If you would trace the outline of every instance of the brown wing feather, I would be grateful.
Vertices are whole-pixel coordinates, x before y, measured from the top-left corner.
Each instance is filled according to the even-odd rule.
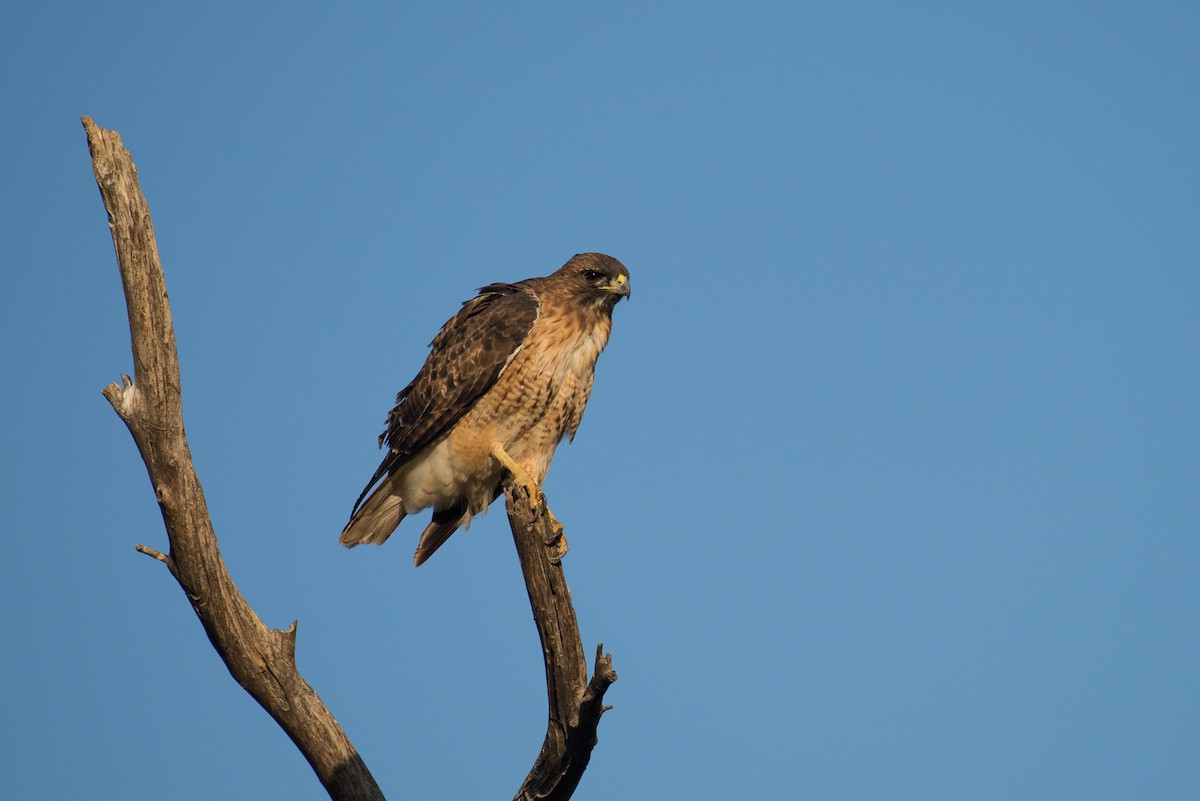
[[[397,395],[396,404],[387,417],[387,427],[379,443],[388,447],[388,453],[354,505],[353,515],[372,488],[380,479],[401,467],[415,455],[449,431],[494,383],[525,340],[539,314],[539,301],[522,283],[515,284],[494,284],[481,288],[479,295],[465,302],[459,312],[446,323],[431,343],[431,351],[417,376]]]

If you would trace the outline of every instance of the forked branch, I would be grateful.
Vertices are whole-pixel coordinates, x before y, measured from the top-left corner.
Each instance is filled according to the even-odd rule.
[[[170,547],[166,554],[140,544],[136,549],[164,563],[185,593],[213,645],[235,679],[271,715],[301,751],[334,801],[375,801],[384,797],[357,751],[313,689],[302,679],[295,662],[296,623],[284,631],[268,628],[244,599],[224,565],[184,432],[178,355],[165,282],[147,204],[138,185],[136,169],[118,133],[99,128],[89,117],[83,118],[95,175],[106,209],[126,298],[135,374],[107,387],[103,393],[132,434],[147,469],[164,521]],[[545,657],[549,709],[547,733],[539,755],[516,799],[570,799],[590,759],[607,689],[616,679],[610,656],[597,649],[595,670],[590,680],[575,615],[556,546],[560,535],[540,496],[532,507],[523,488],[509,488],[506,495],[509,518]]]

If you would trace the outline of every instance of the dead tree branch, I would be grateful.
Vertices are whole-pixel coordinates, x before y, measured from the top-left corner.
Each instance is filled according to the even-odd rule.
[[[295,662],[296,623],[284,631],[268,628],[244,599],[224,566],[184,431],[179,366],[171,313],[148,206],[138,184],[136,168],[118,133],[99,128],[89,117],[83,118],[96,179],[105,205],[126,298],[134,362],[134,378],[109,385],[103,392],[134,438],[147,469],[164,521],[170,546],[167,555],[140,545],[137,549],[165,563],[185,593],[210,640],[236,681],[275,719],[304,755],[333,800],[384,799],[364,762],[322,701],[298,672]]]
[[[610,655],[604,653],[602,644],[597,648],[595,671],[590,681],[576,616],[559,557],[558,541],[562,533],[548,512],[544,497],[538,497],[533,507],[524,488],[510,485],[506,490],[506,507],[544,655],[549,708],[547,732],[538,758],[515,797],[515,801],[565,800],[570,798],[589,762],[592,750],[597,742],[597,728],[601,715],[609,708],[603,705],[604,693],[617,678]]]

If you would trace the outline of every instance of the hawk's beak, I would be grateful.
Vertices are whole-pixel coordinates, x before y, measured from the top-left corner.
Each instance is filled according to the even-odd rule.
[[[628,276],[622,274],[618,274],[610,285],[607,286],[606,289],[613,292],[622,297],[627,299],[631,298],[631,289]]]

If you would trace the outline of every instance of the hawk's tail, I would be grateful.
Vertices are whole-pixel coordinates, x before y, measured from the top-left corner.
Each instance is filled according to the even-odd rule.
[[[356,509],[340,536],[339,543],[347,547],[352,547],[362,544],[382,545],[405,517],[401,496],[394,492],[391,479],[382,482],[360,507]]]
[[[459,528],[469,522],[471,517],[464,505],[442,510],[435,510],[431,521],[422,534],[414,556],[414,566],[419,567]]]

